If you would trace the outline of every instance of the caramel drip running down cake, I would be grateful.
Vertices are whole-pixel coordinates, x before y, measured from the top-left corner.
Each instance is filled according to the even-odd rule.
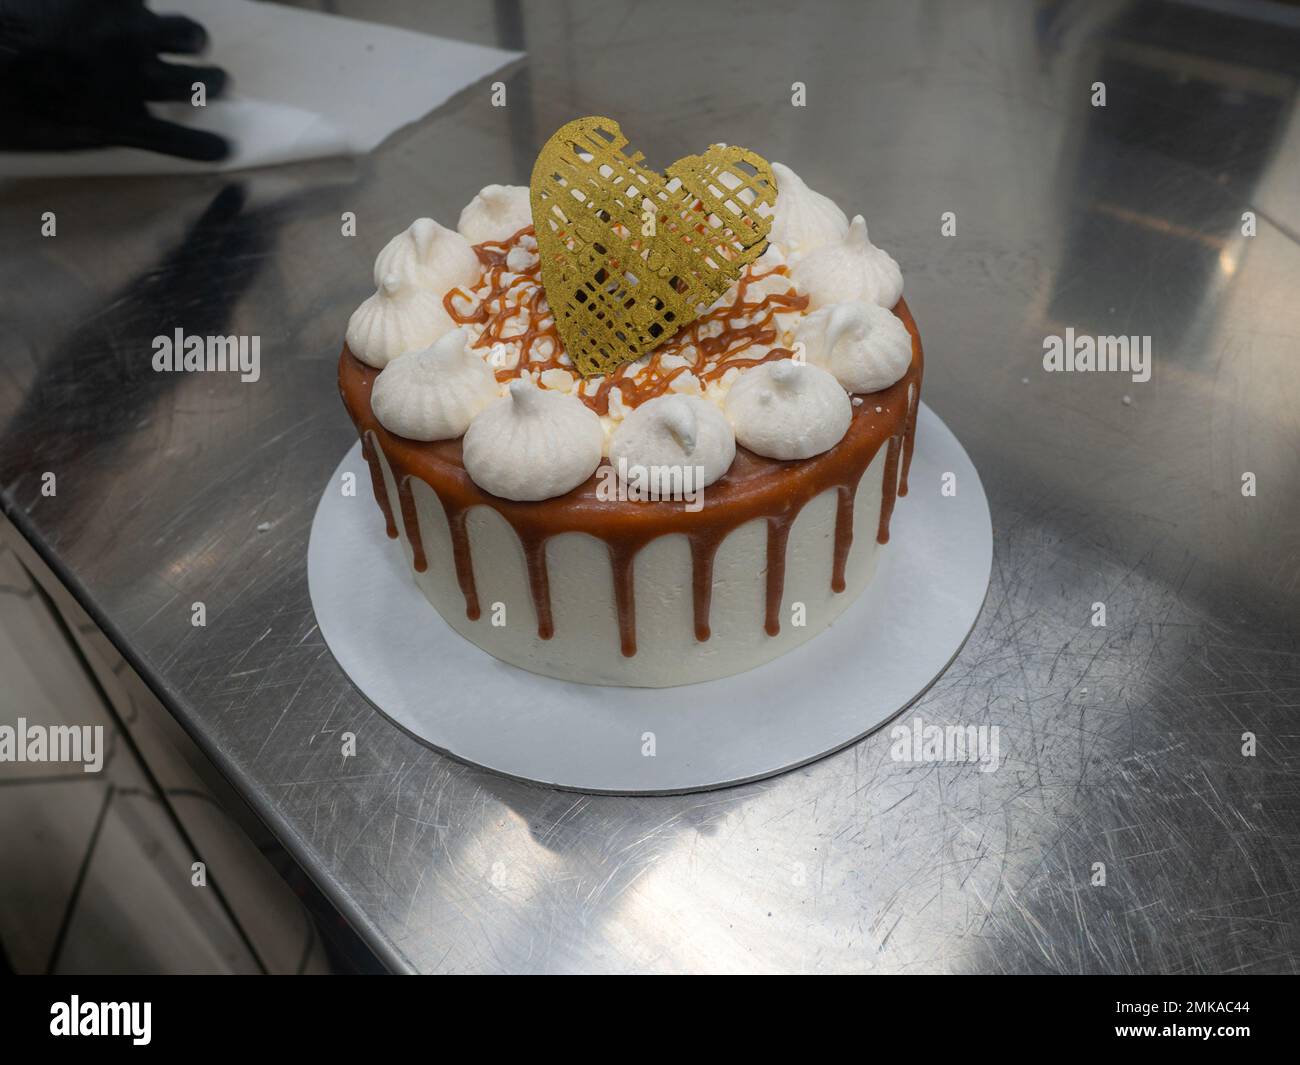
[[[384,246],[374,266],[375,293],[352,314],[339,364],[340,393],[358,432],[387,535],[403,543],[417,584],[446,624],[496,658],[539,674],[592,684],[668,686],[718,679],[768,662],[823,632],[869,584],[886,543],[897,496],[906,495],[921,387],[922,349],[895,260],[872,243],[862,216],[852,218],[780,163],[772,163],[776,192],[766,247],[716,301],[646,354],[586,378],[570,359],[544,286],[528,188],[489,185],[463,210],[455,232],[423,217]]]

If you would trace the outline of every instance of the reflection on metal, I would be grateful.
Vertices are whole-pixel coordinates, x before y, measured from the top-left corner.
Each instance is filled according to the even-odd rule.
[[[105,739],[106,754],[93,765],[0,761],[0,850],[7,858],[0,884],[0,936],[9,965],[19,973],[287,973],[328,971],[323,947],[305,910],[185,758],[186,742],[147,689],[7,523],[0,519],[0,673],[5,679],[0,726],[22,721],[30,728],[95,728]],[[195,862],[202,862],[202,884],[194,883]]]
[[[1225,248],[1226,240],[1222,237],[1202,232],[1192,227],[1171,222],[1167,219],[1152,215],[1115,204],[1097,201],[1089,205],[1092,210],[1130,224],[1152,230],[1164,235],[1193,241],[1220,252]]]

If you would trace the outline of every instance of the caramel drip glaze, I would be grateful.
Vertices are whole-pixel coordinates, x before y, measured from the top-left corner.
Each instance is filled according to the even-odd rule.
[[[583,532],[602,540],[609,548],[622,654],[636,655],[634,565],[637,552],[653,539],[670,534],[684,534],[691,548],[694,624],[697,641],[708,641],[713,565],[718,547],[730,533],[754,519],[765,519],[767,531],[765,631],[779,634],[789,531],[805,505],[829,489],[838,492],[832,570],[828,576],[833,592],[845,590],[845,565],[852,545],[854,500],[859,481],[883,445],[888,445],[877,542],[888,543],[890,521],[897,495],[905,495],[914,442],[923,369],[922,342],[905,300],[892,308],[912,336],[913,359],[907,374],[890,388],[861,397],[844,438],[830,450],[807,460],[783,461],[761,457],[738,445],[731,469],[706,490],[703,509],[691,514],[683,501],[621,502],[597,497],[598,475],[563,496],[535,502],[517,502],[493,496],[477,486],[463,468],[461,439],[420,443],[388,433],[373,415],[369,396],[379,371],[357,360],[345,346],[339,361],[339,383],[343,400],[359,434],[390,539],[398,535],[375,447],[385,455],[398,487],[400,513],[417,572],[427,568],[410,481],[420,479],[435,492],[447,515],[455,569],[471,621],[481,616],[465,519],[473,506],[489,506],[509,523],[523,546],[540,639],[550,639],[554,632],[546,557],[548,539],[565,532]]]

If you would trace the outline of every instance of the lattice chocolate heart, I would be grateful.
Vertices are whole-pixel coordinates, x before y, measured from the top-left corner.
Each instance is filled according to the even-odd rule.
[[[769,163],[756,154],[740,147],[711,146],[704,154],[680,158],[661,175],[641,166],[642,153],[624,154],[627,141],[616,121],[594,115],[573,121],[556,131],[540,152],[531,177],[530,200],[540,257],[541,277],[558,331],[573,362],[583,377],[605,373],[652,350],[705,311],[765,249],[777,188]]]

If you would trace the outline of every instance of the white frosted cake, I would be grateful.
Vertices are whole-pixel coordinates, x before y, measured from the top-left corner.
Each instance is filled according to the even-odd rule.
[[[489,185],[462,211],[456,231],[423,217],[388,242],[374,264],[376,291],[352,314],[338,370],[342,395],[360,436],[388,534],[405,545],[415,580],[442,620],[484,651],[531,672],[592,684],[670,686],[726,677],[769,661],[823,632],[870,582],[886,543],[895,496],[905,493],[921,383],[922,350],[894,259],[871,243],[862,216],[853,219],[782,164],[772,163],[775,200],[765,247],[721,296],[648,352],[606,373],[583,376],[566,350],[543,281],[529,188]]]

